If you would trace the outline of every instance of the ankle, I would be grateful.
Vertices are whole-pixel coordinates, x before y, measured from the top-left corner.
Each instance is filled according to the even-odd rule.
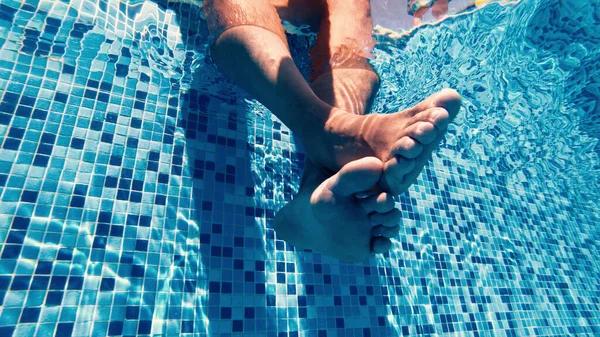
[[[312,81],[311,87],[317,96],[326,103],[351,113],[359,115],[366,114],[369,110],[376,92],[379,86],[379,77],[371,67],[367,68],[339,68],[331,70],[321,74]]]

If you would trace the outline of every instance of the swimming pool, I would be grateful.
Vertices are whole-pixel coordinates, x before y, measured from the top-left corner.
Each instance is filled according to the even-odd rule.
[[[22,1],[0,0],[0,187],[0,336],[123,336],[148,335],[265,336],[387,336],[418,335],[515,336],[591,336],[600,334],[599,192],[600,65],[600,3],[528,0],[505,6],[496,4],[413,31],[404,38],[378,34],[373,63],[383,80],[373,111],[390,112],[410,106],[443,87],[455,87],[463,96],[463,108],[449,134],[415,185],[397,202],[403,213],[402,229],[390,253],[367,264],[351,265],[316,253],[297,251],[277,238],[271,226],[274,212],[294,196],[304,156],[286,126],[222,77],[206,56],[207,31],[197,7],[156,1]],[[289,35],[299,64],[307,65],[302,53],[310,46],[311,36]]]

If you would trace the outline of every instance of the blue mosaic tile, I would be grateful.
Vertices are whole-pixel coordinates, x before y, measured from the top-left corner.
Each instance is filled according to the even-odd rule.
[[[396,201],[403,214],[401,230],[390,252],[361,265],[346,264],[328,256],[297,249],[279,239],[271,226],[275,212],[297,192],[305,156],[288,128],[219,73],[206,54],[209,39],[202,12],[195,5],[150,1],[141,3],[17,1],[3,0],[0,6],[0,300],[0,336],[84,336],[191,335],[198,336],[339,337],[463,335],[468,336],[592,336],[600,334],[599,250],[598,165],[598,80],[600,76],[597,25],[597,3],[530,0],[505,6],[493,5],[416,30],[401,38],[379,33],[373,63],[383,82],[373,107],[376,112],[396,111],[412,105],[443,87],[457,87],[464,98],[462,113],[414,186]],[[315,36],[287,34],[297,64],[308,74],[307,52]]]

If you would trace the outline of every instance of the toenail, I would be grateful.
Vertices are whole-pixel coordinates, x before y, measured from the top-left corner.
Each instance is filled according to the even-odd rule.
[[[400,155],[406,158],[411,159],[417,157],[422,151],[422,145],[415,140],[407,136],[400,139],[397,144],[395,149],[392,153],[395,155]]]
[[[447,110],[443,108],[436,108],[433,114],[432,115],[433,119],[432,124],[436,127],[440,128],[444,128],[447,126],[446,123],[449,117],[449,114]]]
[[[432,123],[428,122],[420,122],[418,128],[418,132],[420,132],[422,134],[430,132],[435,130],[435,126]]]

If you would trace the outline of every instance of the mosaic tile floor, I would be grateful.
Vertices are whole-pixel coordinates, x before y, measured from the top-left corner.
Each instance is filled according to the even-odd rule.
[[[403,212],[402,230],[389,254],[355,266],[309,251],[298,251],[277,238],[271,226],[273,215],[296,192],[304,156],[287,128],[261,106],[229,83],[206,57],[207,30],[198,9],[192,5],[143,2],[127,4],[116,1],[0,1],[0,281],[0,336],[287,336],[347,337],[390,336],[600,336],[600,244],[598,196],[599,181],[598,140],[599,57],[596,2],[567,5],[559,0],[525,1],[515,6],[490,5],[472,15],[454,18],[419,30],[398,41],[380,35],[373,62],[383,81],[373,110],[383,112],[400,110],[447,86],[456,87],[464,97],[464,108],[447,138],[415,185],[397,201]],[[305,70],[311,37],[289,35],[298,62]]]

